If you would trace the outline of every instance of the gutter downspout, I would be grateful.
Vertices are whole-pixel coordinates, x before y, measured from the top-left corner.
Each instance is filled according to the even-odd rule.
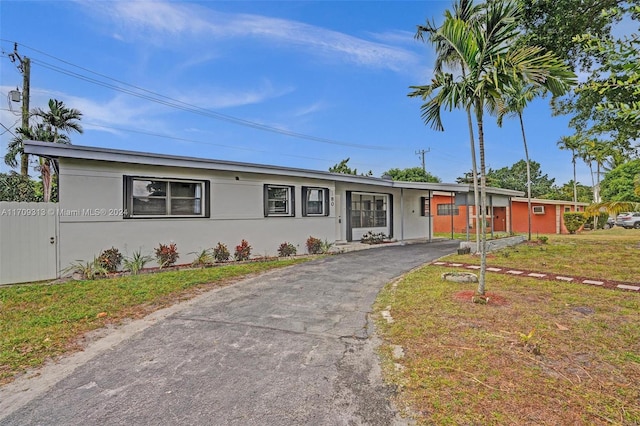
[[[432,209],[431,203],[432,197],[432,192],[430,189],[428,192],[428,227],[429,225],[428,232],[428,242],[431,243],[432,241],[433,228]]]
[[[451,240],[454,240],[454,210],[453,210],[455,206],[455,193],[451,191],[451,198],[450,213],[451,233]]]
[[[400,197],[401,205],[401,220],[400,237],[401,245],[405,245],[404,238],[404,223],[405,219],[404,208],[404,188],[400,188],[401,190],[401,199]]]

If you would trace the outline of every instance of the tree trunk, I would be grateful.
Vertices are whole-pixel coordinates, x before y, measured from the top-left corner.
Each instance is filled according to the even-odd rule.
[[[22,153],[21,156],[21,172],[20,172],[22,176],[26,177],[30,176],[28,174],[29,163],[28,154]]]
[[[476,246],[476,253],[480,251],[479,247],[480,245],[480,222],[479,207],[480,203],[479,200],[478,179],[476,155],[472,118],[470,108],[470,106],[466,109],[467,115],[470,139],[471,156],[472,164],[472,172],[474,195],[474,207],[476,219],[475,222]]]
[[[472,173],[474,193],[474,207],[476,219],[475,222],[476,248],[475,253],[479,252],[480,238],[480,229],[479,200],[478,179],[476,155],[471,109],[471,105],[468,105],[466,109],[470,141],[472,168]],[[460,65],[463,78],[467,77],[466,76],[464,61],[460,60]]]
[[[43,202],[49,202],[51,197],[51,185],[52,181],[50,165],[48,159],[44,159],[40,167],[41,172],[41,176],[43,187]]]
[[[577,211],[577,192],[576,171],[576,159],[575,150],[572,150],[573,158],[572,157],[573,167],[573,191],[574,211],[578,212]]]
[[[477,294],[484,296],[486,289],[485,283],[486,273],[486,207],[487,203],[486,190],[486,172],[483,127],[483,111],[481,102],[477,102],[475,107],[477,120],[479,145],[480,167],[480,184],[481,200],[480,204],[481,214],[481,241],[480,245],[481,261],[478,287]]]
[[[526,138],[523,120],[522,113],[520,112],[518,113],[521,129],[524,146],[525,157],[526,163],[527,185],[528,214],[528,240],[531,241],[532,237],[532,215],[531,208],[532,210],[531,201],[531,182],[530,163]]]

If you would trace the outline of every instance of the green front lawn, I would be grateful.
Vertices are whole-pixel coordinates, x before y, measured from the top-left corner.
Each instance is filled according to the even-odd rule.
[[[296,258],[270,261],[227,265],[203,269],[172,271],[114,278],[82,281],[70,281],[60,284],[29,284],[0,287],[0,385],[12,381],[15,376],[29,368],[41,366],[47,359],[81,348],[80,337],[86,332],[130,318],[139,318],[154,311],[216,287],[225,285],[249,275],[304,262],[309,258]]]
[[[562,424],[617,425],[640,425],[640,293],[619,291],[583,285],[488,273],[486,283],[490,303],[486,305],[470,303],[477,284],[461,284],[441,280],[441,273],[453,271],[446,267],[426,266],[387,286],[376,301],[376,312],[387,311],[394,321],[390,323],[378,314],[378,329],[384,342],[381,348],[386,379],[398,388],[397,405],[421,424],[455,425],[462,424],[502,425],[507,424],[558,425]],[[489,264],[601,278],[640,282],[640,233],[633,230],[608,230],[569,236],[551,236],[547,245],[522,245],[499,252],[489,259]],[[446,259],[473,263],[477,257],[452,255]],[[394,358],[392,345],[402,346],[405,357]]]

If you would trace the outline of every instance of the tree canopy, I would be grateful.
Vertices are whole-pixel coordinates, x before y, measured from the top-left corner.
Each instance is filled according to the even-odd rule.
[[[609,29],[605,38],[597,32],[584,30],[573,35],[572,44],[588,57],[594,59],[592,65],[584,70],[589,72],[587,79],[576,87],[572,94],[553,103],[554,113],[571,116],[570,125],[584,138],[599,138],[605,140],[628,159],[637,156],[640,147],[637,142],[640,138],[640,37],[637,32],[614,39]],[[640,14],[640,5],[635,2],[627,2],[607,0],[594,5],[594,10],[599,10],[598,19],[612,23],[625,19],[626,25],[639,26],[637,21]],[[562,12],[562,19],[572,26],[575,18],[580,21],[582,17],[572,14],[569,21]],[[590,3],[590,0],[577,3]]]
[[[599,39],[604,40],[612,38],[612,26],[622,18],[618,15],[612,15],[605,12],[622,4],[622,0],[518,0],[521,5],[523,11],[520,23],[526,35],[520,42],[540,46],[555,53],[558,57],[571,63],[574,68],[585,70],[590,68],[594,62],[598,62],[602,59],[602,55],[597,55],[574,42],[574,37],[586,34],[591,34]]]
[[[489,169],[486,176],[487,184],[493,187],[516,190],[526,192],[527,187],[526,160],[519,160],[511,166],[503,167],[499,169]],[[541,170],[541,164],[532,160],[530,161],[531,177],[531,194],[533,198],[543,198],[554,193],[554,186],[555,178],[549,178],[548,174],[543,174]],[[459,177],[455,180],[459,183],[466,183],[470,182],[471,173],[467,172],[464,176]]]
[[[636,159],[619,166],[607,173],[601,183],[601,198],[605,201],[640,202],[640,193],[638,193],[640,188],[640,159]]]
[[[42,187],[41,183],[32,180],[28,177],[23,176],[20,174],[12,171],[8,173],[0,173],[0,201],[34,202],[42,201]]]
[[[344,159],[338,163],[328,169],[328,172],[354,175],[358,175],[357,169],[352,169],[347,165],[351,158],[347,157],[349,158]],[[371,170],[366,173],[361,173],[360,176],[372,176],[373,174]]]
[[[390,176],[392,180],[397,181],[420,182],[430,182],[437,183],[442,182],[440,178],[425,171],[420,167],[415,167],[411,168],[407,168],[403,169],[395,168],[390,169],[383,174],[383,176],[386,175]]]

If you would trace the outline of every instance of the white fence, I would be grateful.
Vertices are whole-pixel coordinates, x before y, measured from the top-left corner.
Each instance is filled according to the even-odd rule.
[[[57,278],[59,270],[58,259],[58,203],[53,203],[0,202],[0,285],[7,284],[45,280]]]

